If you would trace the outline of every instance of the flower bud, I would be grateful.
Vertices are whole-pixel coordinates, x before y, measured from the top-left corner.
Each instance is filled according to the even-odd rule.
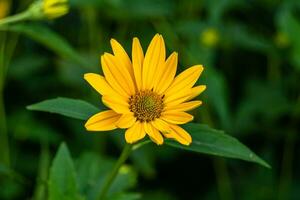
[[[1,19],[7,16],[9,12],[10,6],[10,1],[8,0],[0,0],[0,19]]]
[[[31,12],[33,20],[34,19],[41,19],[45,18],[48,19],[52,19],[60,17],[68,13],[69,9],[68,0],[45,0],[41,1],[38,1],[34,3],[30,6],[29,11]]]
[[[212,47],[216,46],[217,42],[218,44],[219,39],[219,35],[218,31],[214,28],[208,28],[202,32],[200,38],[202,44],[208,47]]]

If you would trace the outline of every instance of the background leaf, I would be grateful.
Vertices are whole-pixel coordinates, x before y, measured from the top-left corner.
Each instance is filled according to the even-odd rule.
[[[76,161],[77,178],[79,186],[80,192],[86,196],[87,200],[94,200],[103,185],[103,182],[112,168],[116,161],[112,159],[102,156],[97,155],[96,153],[86,152],[81,155]],[[132,167],[124,164],[121,168],[107,195],[113,199],[124,199],[127,195],[125,191],[136,186],[137,180],[137,174]],[[128,194],[128,198],[132,199],[136,199],[137,194]]]
[[[76,175],[72,159],[66,145],[63,142],[60,146],[58,151],[53,161],[52,166],[50,170],[49,184],[48,188],[49,192],[49,200],[80,200],[84,199],[80,197],[78,190],[76,179]]]
[[[25,34],[29,37],[45,46],[64,58],[70,59],[82,65],[83,66],[87,66],[86,62],[71,46],[64,38],[47,27],[43,25],[32,23],[27,23],[25,24],[19,24],[8,26],[0,29],[3,29],[9,31],[21,33]]]

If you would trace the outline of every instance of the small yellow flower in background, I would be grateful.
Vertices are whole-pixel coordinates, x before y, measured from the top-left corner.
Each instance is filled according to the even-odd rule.
[[[202,44],[203,44],[208,47],[213,47],[218,43],[219,39],[219,35],[218,31],[214,28],[209,28],[205,30],[201,33],[200,41],[201,39]]]
[[[69,9],[68,0],[44,0],[42,9],[44,14],[47,18],[52,19],[57,18],[64,15],[68,13]]]
[[[1,19],[7,16],[9,12],[10,6],[10,1],[8,0],[0,0],[0,19]]]
[[[283,48],[287,47],[291,44],[290,43],[288,36],[285,33],[281,32],[279,32],[275,35],[274,40],[275,43],[278,47]]]
[[[111,43],[113,54],[105,53],[101,57],[101,63],[104,76],[92,73],[85,74],[84,77],[93,88],[102,95],[102,101],[110,110],[104,111],[94,115],[86,122],[85,126],[88,131],[105,131],[112,130],[117,128],[126,129],[125,136],[127,143],[134,143],[144,138],[147,134],[154,143],[161,145],[164,141],[163,137],[175,139],[182,144],[189,145],[192,141],[191,136],[182,128],[178,125],[187,123],[193,120],[193,116],[186,112],[199,106],[203,103],[199,100],[189,101],[204,91],[207,86],[203,85],[193,87],[203,70],[202,65],[196,65],[187,69],[175,77],[177,68],[178,54],[174,51],[166,60],[166,51],[163,37],[157,33],[152,40],[144,56],[143,50],[138,39],[134,37],[132,45],[132,62],[123,47],[115,40],[111,38]]]
[[[69,9],[68,0],[44,0],[40,1],[34,1],[28,8],[28,9],[22,12],[15,14],[16,15],[6,17],[2,19],[0,18],[0,26],[4,26],[10,24],[28,20],[37,20],[52,19],[60,17],[68,13]],[[5,0],[0,0],[1,4],[0,5],[0,17],[6,10],[6,4],[4,4]]]
[[[60,17],[68,13],[69,11],[69,7],[68,0],[43,0],[41,1],[37,1],[35,2],[30,6],[28,11],[32,19],[40,20],[45,18],[48,19],[52,19]]]

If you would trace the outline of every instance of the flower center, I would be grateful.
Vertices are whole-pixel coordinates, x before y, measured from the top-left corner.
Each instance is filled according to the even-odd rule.
[[[134,95],[132,95],[129,99],[129,107],[131,111],[137,119],[138,120],[142,122],[149,122],[154,120],[155,119],[160,117],[162,111],[164,106],[163,103],[163,95],[159,95],[154,92],[149,90],[144,90],[146,91],[140,91]]]

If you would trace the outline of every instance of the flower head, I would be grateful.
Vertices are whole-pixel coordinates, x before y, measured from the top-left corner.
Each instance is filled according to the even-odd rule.
[[[0,0],[0,19],[1,19],[7,16],[9,12],[10,6],[10,1],[8,0]]]
[[[276,45],[281,48],[285,48],[289,46],[290,45],[290,41],[288,37],[285,33],[281,32],[277,32],[274,38],[274,40]]]
[[[166,53],[164,41],[162,35],[156,34],[152,40],[144,56],[142,48],[138,39],[134,37],[132,45],[132,61],[129,57],[124,49],[116,40],[112,39],[111,42],[113,54],[105,53],[101,57],[101,63],[104,76],[92,73],[85,74],[84,77],[92,87],[102,95],[102,102],[110,109],[93,115],[86,123],[85,126],[88,131],[106,131],[118,128],[125,129],[125,138],[128,143],[134,143],[142,139],[148,135],[152,141],[158,144],[163,144],[163,137],[175,139],[182,144],[189,145],[192,141],[191,136],[182,128],[178,125],[187,123],[193,120],[193,116],[186,112],[203,104],[199,100],[189,101],[205,90],[206,86],[202,85],[193,87],[203,70],[202,65],[196,65],[189,68],[184,71],[175,78],[177,68],[178,54],[174,51],[166,60]]]
[[[203,44],[208,47],[212,47],[216,46],[217,42],[218,44],[219,39],[219,35],[218,31],[214,28],[209,28],[205,30],[201,33],[201,39],[200,37],[202,44]]]
[[[50,19],[57,18],[64,15],[68,13],[69,9],[68,0],[44,0],[42,9],[45,16]]]
[[[68,13],[69,9],[69,7],[68,0],[44,0],[40,1],[37,1],[32,4],[29,9],[30,16],[34,19],[40,20],[41,19],[47,18],[48,19],[52,19],[60,17]]]

